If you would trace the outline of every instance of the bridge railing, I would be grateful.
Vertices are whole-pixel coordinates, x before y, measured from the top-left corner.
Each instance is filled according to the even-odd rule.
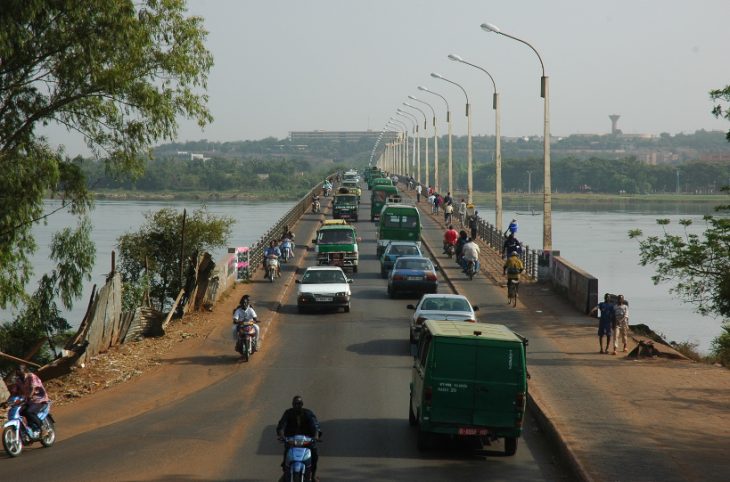
[[[478,220],[477,225],[477,234],[482,241],[501,254],[502,252],[504,240],[504,233],[497,230],[495,226],[486,221],[477,215]],[[524,275],[536,280],[538,277],[538,251],[529,247],[529,245],[524,245],[520,257],[525,267]]]

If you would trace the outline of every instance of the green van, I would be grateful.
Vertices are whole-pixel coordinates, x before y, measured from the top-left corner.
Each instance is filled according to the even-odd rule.
[[[457,437],[476,437],[489,440],[504,438],[504,453],[509,456],[515,454],[522,431],[527,391],[525,347],[528,341],[503,325],[457,321],[429,320],[424,323],[415,356],[410,387],[409,424],[418,427],[418,449],[423,450],[430,446],[434,435],[441,434]]]
[[[419,209],[410,204],[388,203],[384,205],[379,216],[379,226],[377,236],[377,256],[380,257],[390,241],[408,241],[415,242],[419,247],[421,242],[421,232],[422,228]]]
[[[371,194],[371,208],[370,217],[372,222],[379,218],[382,209],[385,204],[389,202],[396,202],[396,200],[400,199],[399,193],[397,187],[385,185],[379,185],[373,187]]]
[[[318,265],[340,266],[344,269],[351,268],[353,272],[357,273],[359,262],[359,253],[357,233],[354,227],[348,224],[342,224],[338,225],[326,224],[319,228],[317,232],[317,237],[312,241],[315,245],[315,249]]]
[[[392,185],[392,180],[388,183],[389,180],[383,172],[379,170],[379,172],[372,174],[368,182],[368,188],[372,190],[375,185],[383,184],[384,185]]]

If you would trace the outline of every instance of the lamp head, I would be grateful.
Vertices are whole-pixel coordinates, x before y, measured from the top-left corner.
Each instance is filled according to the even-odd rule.
[[[449,54],[448,57],[450,60],[459,62],[463,62],[463,60],[460,56],[453,54]]]
[[[408,98],[412,100],[418,100],[417,98],[411,95],[408,95]]]
[[[436,73],[431,72],[433,73],[429,74],[431,75],[431,77],[439,79],[443,79],[443,78],[440,74]]]
[[[414,106],[406,102],[403,102],[403,105],[410,107],[415,108]]]
[[[488,23],[484,23],[480,25],[482,29],[487,32],[500,33],[501,33],[501,30],[496,26],[492,24]]]
[[[424,91],[426,92],[430,92],[429,89],[424,86],[417,86],[418,90]]]

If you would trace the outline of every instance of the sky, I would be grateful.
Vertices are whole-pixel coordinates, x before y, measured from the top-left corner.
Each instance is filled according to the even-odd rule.
[[[549,107],[552,136],[610,133],[610,114],[621,115],[618,126],[624,133],[692,133],[699,129],[728,131],[728,121],[712,117],[708,91],[730,85],[730,27],[730,1],[726,0],[500,0],[266,0],[189,0],[189,13],[203,17],[208,34],[207,44],[216,62],[209,75],[208,96],[214,121],[202,130],[193,122],[180,118],[178,141],[207,139],[211,141],[257,140],[267,137],[285,138],[291,130],[380,130],[410,94],[429,103],[435,110],[440,135],[446,132],[446,107],[443,99],[417,89],[421,85],[444,96],[451,106],[454,134],[466,135],[465,96],[456,86],[429,76],[434,71],[462,85],[472,103],[473,135],[493,135],[495,126],[491,81],[482,71],[447,59],[453,53],[487,70],[493,75],[501,101],[502,135],[507,137],[543,135],[543,101],[540,95],[541,62],[528,46],[504,36],[483,31],[479,26],[486,22],[533,45],[542,58],[550,85]],[[68,154],[88,154],[81,140],[57,127],[47,131],[51,143],[65,145]],[[430,116],[429,106],[415,103]]]

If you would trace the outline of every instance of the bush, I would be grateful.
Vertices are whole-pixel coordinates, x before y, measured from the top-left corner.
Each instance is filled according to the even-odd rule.
[[[724,332],[713,340],[711,350],[714,357],[716,357],[716,361],[726,367],[730,367],[730,323],[727,323],[722,326]]]

